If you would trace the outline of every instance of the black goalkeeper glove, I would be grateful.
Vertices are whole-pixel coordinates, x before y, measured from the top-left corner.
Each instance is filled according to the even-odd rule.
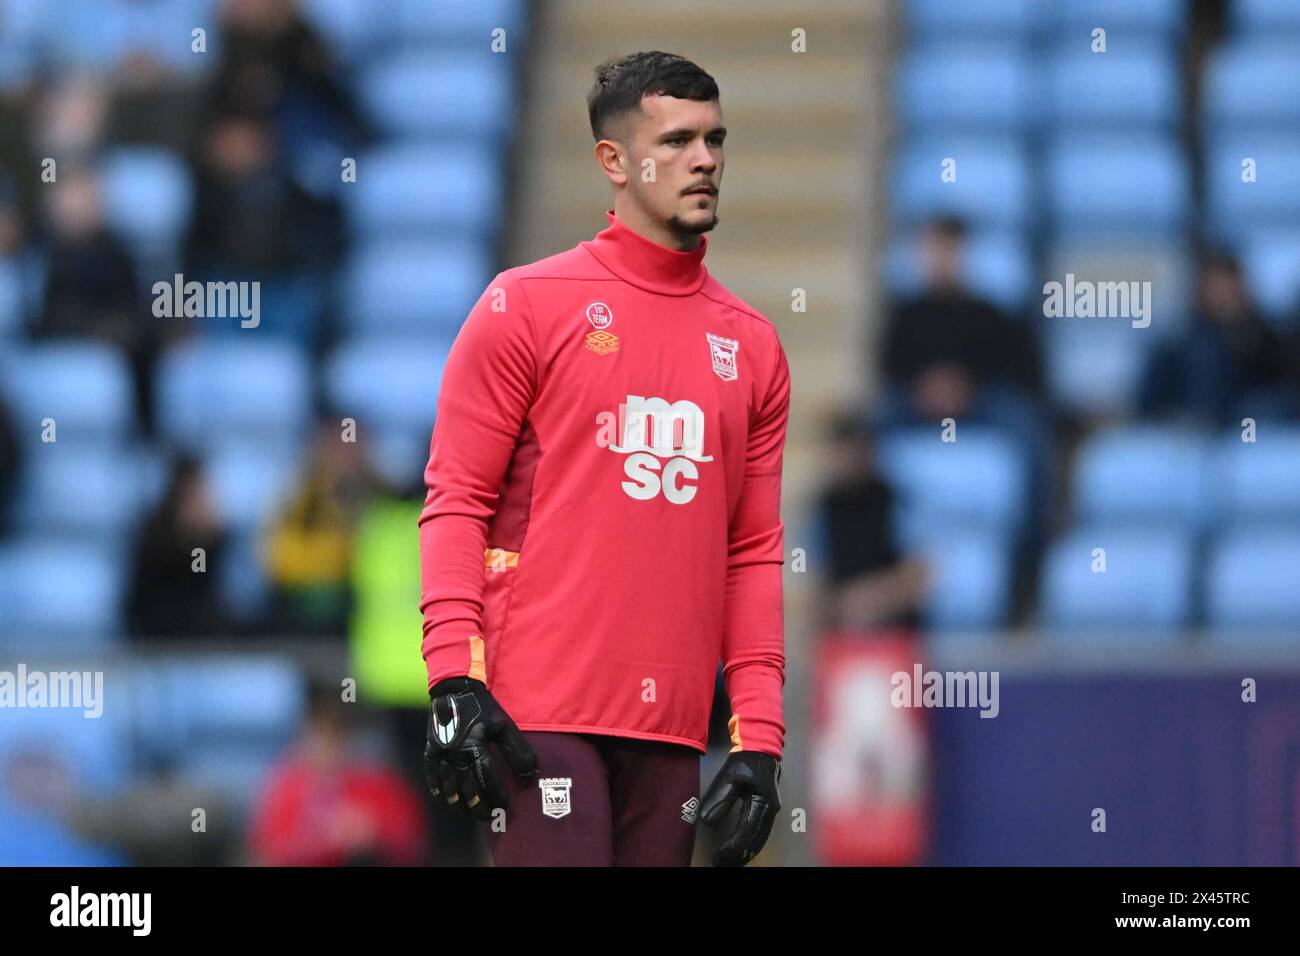
[[[720,844],[713,858],[713,866],[742,866],[750,862],[764,846],[781,805],[777,786],[780,775],[780,764],[773,756],[757,752],[738,751],[730,754],[712,782],[700,808],[700,821],[714,828],[724,820],[735,803],[739,801],[740,811],[736,825]]]
[[[535,774],[537,766],[536,754],[513,721],[482,682],[464,676],[442,680],[430,690],[431,702],[424,762],[426,779],[432,796],[444,799],[449,806],[459,803],[480,819],[489,819],[494,809],[508,807],[509,796],[487,744],[496,743],[513,773],[523,777]]]

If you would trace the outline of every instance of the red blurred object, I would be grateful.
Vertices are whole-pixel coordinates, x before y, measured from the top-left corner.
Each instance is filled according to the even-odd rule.
[[[890,700],[892,674],[911,671],[922,658],[922,643],[911,633],[893,630],[869,633],[838,631],[823,634],[816,643],[813,772],[812,786],[816,849],[821,861],[828,865],[863,866],[915,865],[924,861],[930,840],[931,753],[924,709],[894,707]]]
[[[358,764],[324,769],[308,757],[295,754],[274,770],[258,802],[252,827],[251,850],[256,863],[273,866],[422,865],[429,841],[426,819],[419,798],[397,773],[383,766]]]

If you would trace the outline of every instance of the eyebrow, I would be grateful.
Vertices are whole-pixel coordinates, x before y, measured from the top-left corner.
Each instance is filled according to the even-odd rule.
[[[694,128],[678,128],[661,133],[659,139],[664,140],[675,138],[679,136],[693,136],[696,131]],[[727,134],[727,130],[724,126],[719,126],[708,131],[705,135],[710,136],[720,134],[725,138]]]

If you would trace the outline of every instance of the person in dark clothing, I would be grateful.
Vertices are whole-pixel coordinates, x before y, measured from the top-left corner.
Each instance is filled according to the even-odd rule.
[[[0,398],[0,536],[6,534],[11,519],[10,508],[18,483],[21,470],[21,444],[16,426],[3,400]]]
[[[104,218],[98,179],[89,168],[79,167],[62,171],[51,195],[45,251],[47,266],[42,308],[31,331],[34,339],[91,338],[119,348],[132,365],[135,383],[137,415],[148,432],[152,416],[152,370],[159,346],[157,326],[151,322],[140,291],[136,264],[124,240],[110,229]]]
[[[925,269],[925,286],[919,294],[894,304],[887,321],[881,355],[884,375],[912,416],[929,421],[968,414],[978,405],[981,395],[993,386],[1009,386],[1030,395],[1041,387],[1041,363],[1033,330],[1026,324],[1010,322],[995,305],[966,289],[961,276],[961,261],[966,229],[959,220],[941,217],[923,231],[921,246]]]
[[[1282,403],[1280,390],[1285,371],[1283,340],[1259,312],[1249,297],[1240,263],[1230,254],[1215,251],[1205,257],[1201,268],[1197,310],[1186,332],[1160,343],[1151,355],[1141,388],[1140,407],[1148,417],[1175,419],[1205,428],[1238,423],[1242,416],[1258,417],[1275,411]]]
[[[134,557],[132,592],[128,612],[132,633],[138,636],[188,637],[229,634],[232,624],[220,600],[216,575],[229,538],[210,500],[199,462],[184,456],[175,462],[170,484],[162,502],[140,533]],[[203,548],[203,570],[196,570],[195,548]]]
[[[852,413],[834,417],[830,429],[829,481],[817,497],[817,514],[825,535],[826,564],[820,608],[822,628],[864,629],[897,626],[915,628],[919,622],[918,609],[927,585],[926,567],[920,559],[903,557],[896,540],[894,520],[895,494],[874,468],[872,439]]]

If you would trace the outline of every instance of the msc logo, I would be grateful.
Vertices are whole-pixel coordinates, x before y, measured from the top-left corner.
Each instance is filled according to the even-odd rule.
[[[696,495],[699,472],[695,464],[712,461],[712,456],[703,455],[705,416],[699,406],[687,400],[680,400],[670,404],[662,398],[627,395],[618,443],[608,445],[613,451],[627,455],[623,469],[630,480],[620,483],[625,493],[636,500],[650,500],[660,495],[673,504],[688,504]]]

